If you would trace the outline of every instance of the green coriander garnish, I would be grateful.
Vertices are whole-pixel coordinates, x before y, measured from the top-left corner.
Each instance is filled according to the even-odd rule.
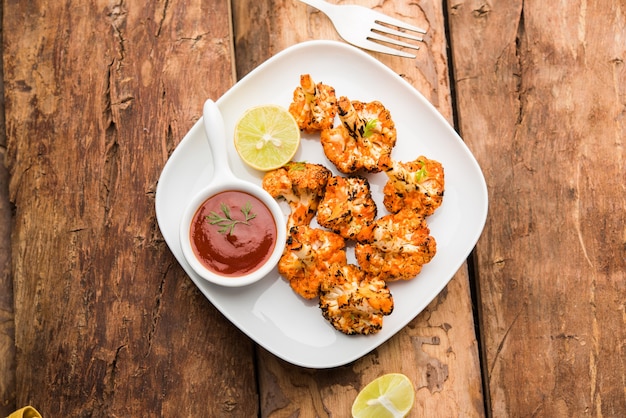
[[[288,166],[288,170],[293,171],[303,171],[306,167],[306,162],[302,161],[297,161],[299,162],[293,162]]]
[[[230,209],[224,202],[219,205],[223,216],[212,210],[209,215],[206,217],[211,225],[216,225],[220,227],[218,231],[219,233],[232,235],[234,229],[237,224],[244,224],[249,225],[249,221],[256,217],[256,214],[252,213],[251,212],[252,207],[249,201],[240,209],[244,216],[245,220],[232,219]]]
[[[428,175],[428,173],[424,164],[415,174],[415,181],[419,183],[423,181]]]
[[[366,138],[370,136],[374,133],[375,130],[377,125],[378,119],[374,119],[368,120],[365,126],[363,134],[363,137]]]

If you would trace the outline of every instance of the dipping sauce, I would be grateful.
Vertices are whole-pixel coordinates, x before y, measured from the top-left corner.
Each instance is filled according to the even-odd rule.
[[[207,268],[218,274],[225,276],[240,276],[253,272],[263,265],[270,257],[276,244],[277,234],[277,227],[271,212],[261,200],[247,193],[239,191],[225,191],[208,198],[197,210],[192,221],[190,231],[191,246],[198,260]]]

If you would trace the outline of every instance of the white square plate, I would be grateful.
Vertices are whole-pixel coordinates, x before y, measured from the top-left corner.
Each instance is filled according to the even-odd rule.
[[[210,284],[195,274],[183,258],[178,235],[180,219],[186,203],[212,177],[211,156],[201,119],[192,127],[169,158],[159,179],[156,195],[156,214],[161,231],[170,249],[189,276],[211,303],[253,340],[277,356],[296,365],[312,368],[329,368],[346,364],[370,352],[398,332],[427,306],[446,285],[466,259],[480,236],[486,219],[488,203],[486,184],[479,166],[470,151],[449,124],[422,95],[395,73],[365,52],[343,43],[331,41],[310,41],[293,46],[279,53],[248,74],[220,98],[217,103],[223,114],[227,133],[232,138],[235,124],[244,111],[253,106],[273,103],[288,107],[301,74],[311,74],[314,81],[334,86],[337,95],[364,102],[379,100],[388,108],[397,127],[397,142],[391,157],[403,161],[410,161],[422,155],[441,162],[445,172],[445,193],[442,206],[427,220],[437,244],[437,254],[414,280],[389,283],[395,304],[393,313],[385,318],[383,328],[378,334],[367,336],[347,336],[335,330],[322,316],[316,301],[306,301],[295,294],[276,269],[258,284],[242,288],[225,288]],[[320,163],[335,171],[325,157],[317,135],[303,135],[300,148],[293,160]],[[237,176],[260,184],[263,173],[247,168],[237,155],[233,143],[228,143],[229,164]],[[384,172],[368,176],[380,217],[386,213],[382,200],[382,189],[387,179]]]

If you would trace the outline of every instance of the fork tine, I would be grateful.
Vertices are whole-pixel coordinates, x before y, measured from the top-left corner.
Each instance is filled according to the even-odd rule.
[[[368,39],[372,39],[383,42],[398,46],[403,47],[414,49],[419,49],[419,46],[411,44],[391,38],[375,32],[372,32],[368,37]]]
[[[424,34],[428,32],[423,29],[413,25],[407,23],[401,20],[394,18],[390,16],[374,10],[371,10],[377,14],[375,22],[381,24],[395,26],[401,29],[408,30]]]
[[[373,41],[369,38],[361,42],[358,46],[365,49],[376,52],[408,58],[416,58],[416,55],[387,46]]]
[[[411,40],[422,42],[424,41],[424,38],[420,36],[416,36],[409,33],[397,30],[378,24],[376,24],[374,28],[371,28],[375,31],[385,35],[393,35]]]

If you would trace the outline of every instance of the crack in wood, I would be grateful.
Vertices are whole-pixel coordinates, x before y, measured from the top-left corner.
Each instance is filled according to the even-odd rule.
[[[108,225],[110,221],[110,215],[112,204],[111,192],[115,190],[115,184],[117,183],[119,163],[119,144],[117,140],[117,130],[116,125],[112,120],[106,131],[107,143],[103,170],[102,189],[103,187],[101,199],[102,199],[104,205],[105,225]]]
[[[489,369],[489,378],[492,378],[494,376],[493,371],[498,360],[501,352],[508,338],[510,332],[521,315],[522,311],[520,310],[506,330],[494,354],[493,358],[492,363]]]
[[[118,40],[118,49],[120,60],[123,60],[125,56],[125,39],[123,35],[123,29],[121,29],[125,27],[127,13],[125,9],[124,0],[120,0],[117,4],[112,4],[110,14],[109,12],[107,16],[110,18],[114,33]]]
[[[516,125],[517,126],[521,125],[524,113],[523,97],[522,92],[522,54],[523,37],[525,34],[525,25],[523,13],[523,5],[520,13],[515,41],[515,57],[517,62],[516,64],[519,71],[520,72],[512,74],[516,77],[516,82],[515,91],[517,95],[516,99],[518,104],[518,111]]]
[[[148,356],[151,350],[154,336],[156,334],[160,317],[161,307],[161,302],[164,292],[164,288],[167,276],[171,266],[169,263],[166,271],[162,274],[161,278],[155,299],[154,307],[151,312],[151,326],[147,336],[148,348],[146,353],[146,357]]]
[[[166,0],[161,11],[161,15],[159,20],[157,23],[157,30],[155,36],[159,37],[163,28],[164,22],[166,18],[170,3],[169,4],[169,0]]]
[[[121,351],[127,347],[125,343],[116,349],[114,356],[111,362],[108,367],[107,373],[106,386],[104,396],[104,400],[103,404],[106,405],[110,404],[109,400],[112,399],[115,393],[116,385],[116,379],[118,367],[118,363],[120,359],[120,355]]]

